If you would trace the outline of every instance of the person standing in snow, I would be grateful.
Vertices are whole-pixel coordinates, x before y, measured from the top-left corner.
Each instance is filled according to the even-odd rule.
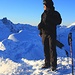
[[[51,67],[52,72],[53,71],[56,70],[57,64],[57,60],[56,45],[56,26],[60,24],[61,24],[62,20],[62,19],[58,11],[55,10],[53,1],[51,0],[43,0],[44,10],[43,14],[41,16],[41,21],[38,25],[38,29],[40,30],[40,36],[42,37],[42,41],[44,46],[44,51],[45,59],[45,63],[42,68],[46,68]]]

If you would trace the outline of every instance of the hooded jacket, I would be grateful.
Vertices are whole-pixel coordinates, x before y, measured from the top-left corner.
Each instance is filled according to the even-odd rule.
[[[62,20],[60,15],[59,12],[55,11],[47,10],[45,10],[41,16],[41,21],[38,25],[38,29],[40,30],[40,35],[42,35],[42,33],[49,34],[56,33],[56,26],[60,24],[61,24]]]

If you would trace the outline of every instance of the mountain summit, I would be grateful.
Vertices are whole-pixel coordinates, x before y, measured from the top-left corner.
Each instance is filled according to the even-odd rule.
[[[65,45],[64,46],[62,49],[61,49],[57,47],[56,46],[57,54],[57,70],[56,72],[52,72],[51,73],[50,68],[46,69],[41,69],[42,66],[44,62],[44,55],[42,41],[40,36],[39,35],[39,31],[37,27],[35,26],[33,26],[25,24],[13,24],[6,18],[2,18],[4,19],[0,20],[0,75],[26,75],[24,74],[29,75],[51,75],[49,74],[54,75],[69,75],[69,74],[71,75],[71,58],[66,56],[65,50],[67,50],[67,51],[70,57],[70,48],[68,44],[68,34],[69,34],[71,30],[72,32],[73,38],[72,36],[73,41],[72,42],[73,50],[74,66],[75,64],[75,43],[74,45],[75,41],[75,27],[73,26],[72,26],[68,28],[65,26],[61,26],[57,27],[57,40],[58,40]]]

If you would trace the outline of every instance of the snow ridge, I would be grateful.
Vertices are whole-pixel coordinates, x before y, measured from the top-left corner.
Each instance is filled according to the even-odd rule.
[[[53,72],[50,71],[50,68],[46,69],[41,69],[42,66],[44,62],[44,55],[42,41],[41,37],[39,35],[39,31],[37,27],[38,26],[33,26],[26,24],[14,24],[9,20],[6,18],[4,18],[0,20],[0,32],[1,30],[0,35],[1,35],[0,38],[0,75],[64,75],[62,74],[67,75],[71,75],[71,58],[66,56],[65,50],[67,50],[69,54],[70,57],[70,51],[69,49],[68,40],[67,40],[69,32],[72,32],[73,38],[72,36],[73,40],[73,54],[75,53],[74,48],[75,50],[75,43],[74,45],[75,41],[74,39],[75,37],[75,25],[71,25],[70,27],[64,26],[57,26],[57,39],[64,44],[64,47],[61,49],[57,47],[56,49],[57,49],[58,60],[57,63],[58,64],[57,67],[57,71]],[[74,58],[74,63],[75,61],[75,55],[73,56]],[[75,66],[75,63],[74,64]]]

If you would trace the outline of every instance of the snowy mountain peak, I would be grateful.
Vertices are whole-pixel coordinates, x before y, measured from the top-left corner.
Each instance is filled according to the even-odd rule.
[[[75,22],[71,24],[71,25],[75,25]]]
[[[70,26],[75,26],[75,22],[73,22],[73,23],[67,26],[67,28],[72,27]]]
[[[5,17],[2,19],[3,24],[7,25],[8,24],[12,24],[12,22]]]

